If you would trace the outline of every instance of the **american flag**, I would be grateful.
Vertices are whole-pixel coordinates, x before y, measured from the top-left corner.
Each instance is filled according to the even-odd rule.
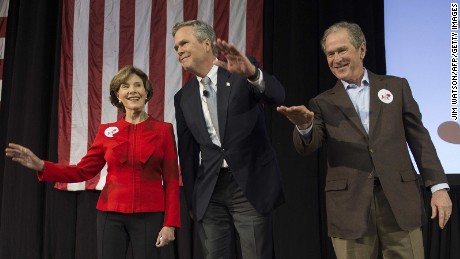
[[[9,4],[9,0],[2,0],[0,3],[0,103],[1,101],[2,86],[3,76],[4,54],[5,44],[5,40],[7,21],[8,10]]]
[[[119,69],[126,65],[132,64],[148,74],[154,88],[153,98],[147,103],[146,110],[153,118],[175,124],[173,96],[192,76],[184,72],[176,58],[174,47],[174,40],[171,33],[173,25],[179,21],[198,19],[214,26],[217,37],[235,44],[242,52],[254,57],[262,64],[263,36],[263,0],[107,0],[63,0],[62,31],[58,119],[59,123],[58,158],[61,163],[75,164],[85,155],[97,132],[99,124],[116,121],[119,116],[117,109],[109,103],[109,84],[111,79]],[[57,183],[56,188],[70,191],[96,189],[101,190],[105,182],[106,168],[98,176],[85,182],[67,184]]]

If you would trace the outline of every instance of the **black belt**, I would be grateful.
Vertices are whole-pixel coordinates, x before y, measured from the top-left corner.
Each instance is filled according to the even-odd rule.
[[[378,177],[375,177],[374,180],[374,186],[381,186],[381,185],[380,181]]]

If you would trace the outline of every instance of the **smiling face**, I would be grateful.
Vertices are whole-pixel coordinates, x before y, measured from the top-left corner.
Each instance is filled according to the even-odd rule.
[[[342,29],[330,33],[325,40],[325,52],[330,70],[337,78],[353,84],[360,85],[364,72],[363,61],[366,51],[366,46],[364,42],[357,49],[352,43],[347,29]]]
[[[146,102],[147,94],[144,84],[141,78],[137,75],[133,73],[133,74],[129,75],[126,82],[122,83],[119,88],[117,92],[117,97],[122,103],[126,111],[126,113],[144,111],[144,106]]]
[[[175,33],[174,38],[174,47],[177,53],[178,60],[182,66],[185,70],[199,76],[204,76],[208,73],[211,68],[213,64],[212,63],[215,58],[212,49],[211,42],[209,39],[205,39],[201,42],[197,39],[194,33],[194,28],[191,26],[186,26],[181,28]]]

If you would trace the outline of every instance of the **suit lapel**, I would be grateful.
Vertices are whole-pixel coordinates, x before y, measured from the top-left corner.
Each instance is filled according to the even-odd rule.
[[[369,135],[370,137],[374,129],[381,111],[382,106],[382,102],[380,100],[378,96],[378,91],[385,87],[384,86],[378,76],[374,74],[368,70],[369,81],[370,87],[370,104],[369,110]]]
[[[226,126],[228,110],[228,106],[229,98],[232,86],[230,80],[231,73],[224,69],[219,68],[217,78],[217,104],[218,112],[219,132],[221,143],[223,143],[223,139],[225,135]]]
[[[358,130],[367,138],[367,134],[357,113],[355,108],[348,95],[341,81],[339,79],[333,89],[331,89],[331,94],[333,95],[332,100],[345,115],[349,120],[353,122]]]

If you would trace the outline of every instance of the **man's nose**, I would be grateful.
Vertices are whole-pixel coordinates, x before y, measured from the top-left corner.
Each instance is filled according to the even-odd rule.
[[[342,60],[342,56],[337,52],[335,53],[334,54],[333,58],[334,62],[340,62]]]

